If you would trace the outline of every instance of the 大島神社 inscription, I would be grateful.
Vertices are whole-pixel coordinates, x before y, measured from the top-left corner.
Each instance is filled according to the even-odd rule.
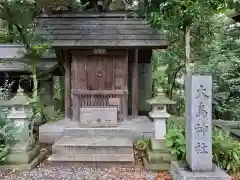
[[[212,134],[211,130],[212,112],[212,80],[211,76],[188,76],[187,79],[186,89],[187,93],[187,115],[187,160],[190,167],[193,171],[208,171],[212,169]]]

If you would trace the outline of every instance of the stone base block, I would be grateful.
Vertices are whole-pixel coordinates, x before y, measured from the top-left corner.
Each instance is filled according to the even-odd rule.
[[[174,160],[171,164],[170,172],[172,176],[173,180],[230,180],[233,178],[230,176],[225,172],[221,169],[215,165],[212,172],[193,172],[185,165],[175,161]]]
[[[44,124],[40,126],[39,127],[39,143],[46,144],[53,144],[57,141],[63,137],[63,133],[66,126],[67,128],[67,125],[72,123],[71,121],[63,120],[59,120],[61,121],[53,122]],[[74,124],[75,126],[77,125],[75,124]]]
[[[8,154],[6,158],[6,162],[9,164],[26,164],[30,163],[39,153],[40,151],[40,147],[38,144],[34,146],[31,150],[27,152],[21,151],[13,151]]]
[[[132,141],[125,138],[111,137],[94,137],[96,138],[88,137],[69,137],[65,136],[55,143],[52,147],[52,153],[55,154],[59,155],[72,154],[120,154],[133,154],[133,146]]]
[[[62,155],[52,154],[48,159],[48,161],[53,162],[74,162],[87,163],[91,162],[92,163],[129,163],[133,164],[134,160],[134,158],[132,154],[73,154],[67,155],[69,154]]]
[[[47,161],[47,164],[54,167],[70,167],[89,167],[94,166],[94,167],[102,169],[107,168],[111,168],[115,167],[120,168],[136,168],[136,167],[135,163],[129,162],[99,162],[95,163],[91,162],[78,162],[68,161],[70,162],[62,161]]]
[[[116,128],[106,127],[104,128],[66,128],[64,131],[64,136],[69,136],[74,138],[81,137],[90,137],[94,138],[99,137],[114,137],[123,138],[127,138],[131,139],[133,134],[130,128]]]
[[[143,160],[144,168],[148,171],[168,171],[170,168],[170,163],[164,162],[163,162],[156,164],[150,164],[147,159],[147,158],[144,157]]]
[[[34,158],[30,163],[22,164],[8,164],[0,165],[0,171],[6,170],[13,169],[21,171],[25,171],[30,170],[34,168],[44,160],[45,154],[44,152],[40,152],[39,155]]]
[[[146,151],[146,157],[149,163],[152,164],[156,164],[164,162],[170,163],[172,160],[176,160],[176,158],[171,156],[172,155],[168,152],[160,152],[152,151],[148,148]]]
[[[154,139],[153,137],[150,141],[150,149],[154,152],[169,152],[169,151],[166,147],[164,143],[164,141]]]
[[[153,136],[153,124],[151,120],[150,120],[145,116],[139,116],[139,117],[131,119],[130,120],[119,123],[117,127],[97,128],[87,128],[83,127],[77,122],[71,121],[67,119],[60,120],[55,122],[52,122],[44,124],[39,127],[39,142],[43,144],[51,144],[51,145],[55,143],[64,136],[81,137],[93,137],[97,136],[114,137],[119,137],[128,138],[134,142],[134,143],[140,138],[147,137],[149,138]]]
[[[80,108],[80,124],[85,125],[88,127],[109,127],[116,126],[118,125],[117,120],[118,112],[116,107],[96,107],[92,108],[88,107],[90,108]]]

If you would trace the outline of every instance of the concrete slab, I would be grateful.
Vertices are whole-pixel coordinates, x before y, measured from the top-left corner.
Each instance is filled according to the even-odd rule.
[[[123,146],[132,147],[132,142],[129,140],[124,138],[112,137],[99,137],[94,139],[90,137],[79,137],[75,138],[71,137],[66,137],[66,136],[62,138],[54,145],[63,146],[76,146],[87,147],[85,146],[91,147],[89,146],[98,147],[114,147],[118,146],[123,147]]]
[[[40,147],[38,144],[34,146],[31,150],[27,152],[21,151],[17,152],[11,151],[6,157],[6,163],[9,164],[27,164],[31,162],[40,152]]]
[[[132,138],[132,132],[130,128],[118,128],[120,127],[112,128],[107,127],[109,128],[84,128],[86,127],[82,128],[83,127],[79,128],[65,128],[64,132],[64,136],[69,136],[77,138],[78,137],[89,137],[93,138],[100,137],[112,137],[127,138],[131,140]]]
[[[48,158],[48,161],[61,162],[98,162],[128,162],[132,163],[134,162],[134,158],[132,154],[66,154],[65,156],[61,156],[54,154]]]
[[[0,171],[9,170],[9,169],[13,169],[21,171],[25,171],[30,170],[34,168],[44,160],[45,154],[44,152],[39,152],[41,153],[30,162],[31,163],[25,164],[10,164],[0,165]]]
[[[209,172],[193,172],[188,169],[185,165],[180,163],[176,161],[173,161],[171,165],[170,172],[172,176],[173,180],[211,180],[231,180],[232,178],[232,177],[215,165],[214,166],[213,171]]]
[[[146,157],[147,159],[150,164],[157,164],[163,162],[164,162],[170,163],[172,159],[173,161],[174,159],[171,155],[170,153],[162,152],[153,152],[149,149],[147,149],[146,153]]]
[[[70,137],[63,137],[52,146],[52,153],[61,156],[67,154],[133,154],[133,145],[131,141],[125,138],[105,137],[94,137],[96,138],[88,137],[82,137],[78,138]]]
[[[130,116],[128,121],[125,121],[119,122],[117,127],[107,128],[88,128],[81,125],[77,122],[75,122],[65,119],[54,122],[44,124],[39,127],[39,141],[40,143],[49,144],[53,144],[64,136],[64,131],[68,131],[68,133],[74,134],[78,137],[80,137],[88,132],[88,134],[97,135],[97,136],[102,134],[101,133],[105,136],[106,134],[110,136],[117,137],[122,137],[119,135],[124,135],[124,137],[130,137],[130,138],[134,143],[138,138],[145,137],[152,137],[153,133],[153,124],[151,120],[145,116],[140,116],[137,118],[132,119]],[[109,132],[110,130],[111,128],[111,132]],[[68,134],[65,134],[66,135],[68,136]],[[102,131],[99,130],[101,129]]]
[[[170,167],[171,164],[167,162],[163,162],[155,164],[150,164],[144,156],[143,160],[144,168],[149,171],[167,171],[171,168]]]
[[[54,144],[52,147],[52,153],[61,156],[67,154],[132,154],[133,152],[133,148],[131,147],[119,147],[121,146],[115,147],[102,147],[94,146],[96,147],[90,146],[91,147],[71,146],[58,146]]]

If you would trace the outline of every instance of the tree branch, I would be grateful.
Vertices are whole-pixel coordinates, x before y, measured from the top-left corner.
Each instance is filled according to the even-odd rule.
[[[20,35],[24,45],[25,45],[27,50],[28,52],[31,48],[29,43],[28,42],[24,32],[23,31],[23,30],[19,25],[15,23],[14,25],[15,25]]]

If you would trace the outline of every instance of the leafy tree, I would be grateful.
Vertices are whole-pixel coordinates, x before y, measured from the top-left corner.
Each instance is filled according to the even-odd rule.
[[[147,13],[153,26],[161,28],[174,28],[179,31],[184,31],[185,51],[185,71],[189,73],[190,67],[191,62],[192,64],[191,55],[191,33],[193,29],[193,24],[199,24],[203,21],[206,21],[215,14],[221,12],[225,11],[229,6],[233,6],[234,3],[237,3],[233,0],[210,0],[206,1],[198,0],[151,0],[148,10],[147,8]]]
[[[229,7],[236,6],[238,2],[224,0],[216,1],[195,1],[187,0],[183,1],[175,0],[164,0],[158,1],[154,0],[146,7],[145,12],[152,26],[164,30],[170,41],[170,46],[166,51],[158,53],[158,56],[153,56],[153,61],[156,64],[167,67],[165,70],[165,76],[160,84],[164,85],[166,93],[169,97],[178,101],[177,114],[181,114],[184,102],[181,93],[177,93],[183,86],[176,81],[176,77],[181,77],[187,70],[187,72],[195,66],[195,73],[197,68],[202,73],[210,72],[209,69],[214,70],[208,62],[214,57],[215,59],[215,68],[217,62],[218,52],[221,42],[216,43],[216,39],[219,34],[222,34],[223,26],[221,17],[218,14],[225,11]],[[219,112],[218,108],[223,108],[223,105],[217,106],[215,102],[221,103],[220,99],[216,96],[214,99],[214,105],[216,112]],[[206,66],[203,68],[198,65],[204,62]],[[162,72],[155,72],[156,73],[162,74]],[[182,70],[185,65],[185,71]],[[153,68],[154,72],[157,68]],[[159,61],[157,64],[155,61]],[[176,113],[176,110],[172,111]]]
[[[27,50],[28,49],[30,48],[29,39],[28,41],[29,31],[34,23],[35,15],[35,1],[33,0],[1,0],[0,3],[0,18],[8,22],[8,28],[10,36],[16,36],[14,29],[16,28],[21,38],[22,43],[26,46]]]
[[[26,54],[24,60],[25,63],[31,66],[31,71],[32,75],[31,77],[33,81],[33,90],[32,99],[34,115],[32,124],[33,123],[40,120],[42,116],[42,106],[39,98],[38,91],[37,66],[37,62],[41,57],[43,53],[48,47],[47,45],[43,44],[35,45],[38,39],[35,34],[36,18],[36,7],[35,9],[36,4],[34,0],[2,0],[0,3],[0,18],[8,22],[8,33],[12,36],[16,36],[17,32],[20,38],[20,42],[25,46],[26,50]]]
[[[225,18],[225,22],[223,18],[218,21],[219,26],[218,31],[215,36],[215,40],[212,41],[204,51],[202,51],[201,60],[196,65],[195,71],[200,73],[204,72],[208,72],[213,74],[213,106],[215,118],[230,120],[240,120],[240,113],[239,109],[240,105],[239,101],[240,97],[239,85],[240,83],[240,72],[239,74],[240,66],[240,33],[239,24],[229,24],[229,20]]]

